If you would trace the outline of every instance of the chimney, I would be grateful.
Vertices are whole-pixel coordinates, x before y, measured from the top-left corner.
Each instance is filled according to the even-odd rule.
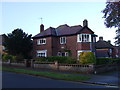
[[[111,40],[109,40],[108,41],[111,45]]]
[[[40,26],[40,33],[44,31],[44,25],[42,23]]]
[[[99,41],[103,41],[103,37],[101,37],[103,36],[99,37]]]
[[[83,22],[83,27],[86,26],[88,26],[88,22],[86,18]]]

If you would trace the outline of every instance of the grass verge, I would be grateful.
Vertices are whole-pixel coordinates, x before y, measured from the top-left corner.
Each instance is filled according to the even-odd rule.
[[[7,71],[21,73],[33,75],[38,76],[42,76],[51,78],[56,79],[68,80],[81,81],[82,81],[90,79],[90,77],[85,75],[81,75],[69,74],[60,73],[54,72],[44,72],[31,70],[18,68],[10,67],[3,66],[2,69],[3,71]]]

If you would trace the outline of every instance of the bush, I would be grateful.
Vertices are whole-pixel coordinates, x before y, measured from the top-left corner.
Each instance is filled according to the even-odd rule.
[[[80,65],[81,64],[89,64],[97,62],[96,61],[95,56],[92,52],[86,51],[82,52],[81,51],[79,58]]]
[[[20,54],[16,56],[16,61],[19,62],[24,61],[24,59],[23,55]]]
[[[51,62],[58,61],[58,63],[68,64],[72,64],[76,63],[76,61],[70,57],[62,56],[51,56],[49,57],[39,57],[35,58],[35,62]]]
[[[101,57],[97,57],[96,60],[96,65],[107,64],[109,64],[120,63],[120,58],[109,58]]]
[[[14,61],[16,58],[17,57],[6,53],[4,54],[2,54],[2,60],[4,61],[8,61],[9,60]]]

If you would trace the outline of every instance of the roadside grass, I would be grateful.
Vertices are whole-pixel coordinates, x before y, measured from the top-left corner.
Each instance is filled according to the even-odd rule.
[[[90,79],[90,77],[86,75],[82,75],[68,74],[53,72],[47,72],[37,71],[25,69],[18,68],[10,67],[3,66],[2,69],[3,71],[7,71],[21,73],[33,75],[37,76],[41,76],[55,79],[69,80],[80,81],[82,81]]]

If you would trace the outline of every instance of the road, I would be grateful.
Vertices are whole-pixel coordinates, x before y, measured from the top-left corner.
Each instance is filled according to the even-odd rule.
[[[11,72],[7,72],[3,71],[2,74],[2,81],[3,79],[2,85],[3,87],[1,88],[118,88],[116,87],[105,86],[95,85],[83,84],[79,82],[66,81],[62,80],[55,80],[47,78],[39,77],[41,76],[37,77],[39,76],[34,76],[23,74],[19,74]]]

